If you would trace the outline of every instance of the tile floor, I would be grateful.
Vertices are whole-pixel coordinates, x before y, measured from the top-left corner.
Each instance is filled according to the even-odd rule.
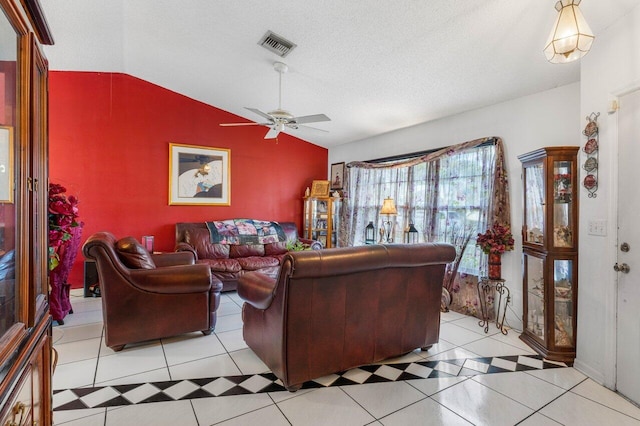
[[[250,425],[259,422],[261,426],[280,425],[541,425],[640,425],[640,408],[586,377],[575,369],[541,361],[511,330],[506,337],[493,327],[485,335],[475,319],[451,312],[442,315],[440,342],[427,352],[417,351],[379,366],[370,366],[319,379],[295,393],[283,392],[264,364],[247,347],[242,338],[241,301],[234,292],[223,294],[216,332],[209,336],[195,333],[128,346],[121,352],[115,353],[104,345],[100,299],[82,298],[82,290],[72,290],[74,313],[65,318],[65,325],[53,327],[53,341],[60,358],[53,378],[54,398],[54,421],[56,425]]]

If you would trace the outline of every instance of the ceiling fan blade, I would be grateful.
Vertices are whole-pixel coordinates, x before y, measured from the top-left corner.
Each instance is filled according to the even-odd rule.
[[[264,139],[275,139],[278,135],[280,132],[281,131],[275,128],[270,128],[269,130],[264,137]]]
[[[220,123],[219,125],[223,127],[242,126],[251,126],[258,125],[269,126],[272,124],[270,123],[262,123],[252,122],[250,123]]]
[[[298,124],[301,124],[317,122],[331,121],[331,119],[324,114],[314,114],[316,115],[312,115],[297,117],[295,117],[291,120]]]
[[[305,125],[300,125],[299,127],[303,128],[310,129],[314,130],[328,133],[329,131],[327,130],[314,127]]]
[[[256,114],[261,116],[266,119],[270,121],[273,121],[273,117],[272,117],[266,113],[263,112],[255,108],[252,108],[246,107],[244,108]]]

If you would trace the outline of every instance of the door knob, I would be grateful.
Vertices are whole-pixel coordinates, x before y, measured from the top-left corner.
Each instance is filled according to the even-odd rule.
[[[629,273],[630,269],[630,267],[625,263],[620,264],[616,263],[613,268],[616,272]]]

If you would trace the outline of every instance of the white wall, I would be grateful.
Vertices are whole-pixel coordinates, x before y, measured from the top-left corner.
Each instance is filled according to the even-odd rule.
[[[586,190],[581,190],[580,205],[580,246],[577,357],[575,366],[597,381],[613,388],[615,384],[615,356],[616,274],[612,269],[616,256],[616,206],[617,202],[616,187],[617,153],[618,147],[616,114],[607,114],[609,101],[627,90],[640,87],[640,6],[608,28],[601,34],[597,34],[591,52],[581,60],[581,100],[580,105],[581,129],[587,122],[584,117],[593,112],[600,112],[599,125],[599,161],[597,198],[586,198]],[[608,220],[607,237],[587,235],[589,220]],[[583,154],[581,164],[586,160]]]
[[[442,147],[487,136],[497,136],[503,138],[511,193],[512,226],[516,243],[514,251],[506,253],[503,257],[503,275],[512,295],[512,305],[507,317],[508,323],[518,329],[522,329],[522,242],[520,231],[522,224],[522,201],[521,166],[517,156],[544,146],[578,145],[582,143],[579,94],[580,89],[579,82],[551,90],[397,131],[372,138],[335,147],[329,149],[329,163],[366,160]]]

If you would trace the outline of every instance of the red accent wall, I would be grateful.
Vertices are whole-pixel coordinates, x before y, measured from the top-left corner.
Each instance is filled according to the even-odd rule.
[[[245,121],[240,117],[131,76],[115,73],[68,72],[49,72],[49,155],[50,181],[65,186],[69,195],[76,195],[79,199],[80,218],[85,224],[82,241],[97,231],[109,231],[118,238],[131,235],[140,240],[142,235],[155,235],[155,250],[172,251],[174,246],[174,223],[183,221],[202,221],[243,217],[279,221],[295,221],[301,227],[303,190],[315,179],[327,179],[328,153],[326,149],[282,133],[277,141],[263,139],[267,129],[261,126],[233,127],[220,127],[219,123]],[[227,148],[231,150],[231,206],[168,206],[169,142],[208,147]],[[68,281],[74,288],[83,287],[83,257],[80,251]]]

